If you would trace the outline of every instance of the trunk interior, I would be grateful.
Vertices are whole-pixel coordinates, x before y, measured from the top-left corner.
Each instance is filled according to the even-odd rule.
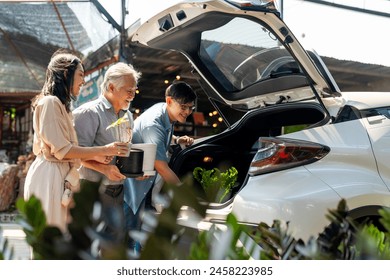
[[[246,180],[248,170],[251,162],[257,151],[257,141],[259,137],[274,137],[282,135],[284,130],[288,127],[300,125],[304,125],[306,129],[328,122],[327,115],[319,104],[308,103],[306,104],[286,104],[278,106],[278,108],[255,110],[249,112],[238,122],[229,129],[204,140],[198,142],[189,148],[182,150],[179,148],[174,149],[170,164],[171,167],[178,176],[182,178],[191,174],[196,167],[201,167],[208,170],[218,167],[221,171],[225,171],[230,167],[234,166],[238,171],[238,179],[230,197],[233,197],[244,184]],[[194,185],[202,191],[200,184],[194,179]]]

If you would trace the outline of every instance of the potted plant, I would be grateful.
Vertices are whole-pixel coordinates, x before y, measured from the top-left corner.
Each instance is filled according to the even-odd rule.
[[[125,115],[109,125],[110,126],[107,126],[106,130],[113,128],[118,128],[118,130],[120,141],[127,143],[131,143],[132,137],[132,132],[130,126],[131,125],[126,124],[130,122],[130,119],[127,112]]]
[[[235,167],[231,167],[224,172],[217,168],[214,168],[210,170],[205,169],[200,167],[196,167],[193,171],[193,175],[195,179],[199,182],[204,190],[209,201],[214,202],[222,203],[227,196],[235,185],[238,177],[238,172]]]
[[[120,172],[128,177],[138,177],[143,175],[143,170],[142,172],[144,154],[143,150],[139,149],[134,149],[131,142],[132,138],[132,131],[130,126],[128,123],[130,122],[130,118],[127,112],[125,115],[114,122],[108,126],[107,126],[106,130],[111,129],[117,128],[118,130],[119,138],[121,142],[128,143],[129,150],[127,155],[117,157],[115,162],[117,167],[119,168]]]

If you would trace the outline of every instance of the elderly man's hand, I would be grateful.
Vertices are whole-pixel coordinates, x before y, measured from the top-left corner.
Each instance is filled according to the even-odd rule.
[[[109,165],[105,165],[104,172],[107,178],[113,181],[120,181],[126,179],[126,176],[120,173],[120,172],[117,166],[116,165],[112,165],[108,164]]]
[[[135,179],[139,181],[142,181],[150,178],[151,177],[147,175],[143,175],[143,176],[136,177]]]

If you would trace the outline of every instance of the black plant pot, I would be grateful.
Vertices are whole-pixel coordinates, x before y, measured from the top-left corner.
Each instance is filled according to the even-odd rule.
[[[129,157],[117,157],[116,160],[116,165],[122,174],[123,174],[127,177],[131,178],[138,177],[143,175],[143,163],[144,151],[140,149],[132,149],[131,148]]]

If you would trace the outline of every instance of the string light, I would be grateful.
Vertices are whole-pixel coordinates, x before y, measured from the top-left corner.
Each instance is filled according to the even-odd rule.
[[[220,116],[219,115],[217,111],[211,111],[213,112],[209,112],[208,115],[212,119],[210,123],[212,123],[212,127],[215,128],[219,126],[220,125],[218,124],[223,122],[223,118]],[[215,121],[217,120],[218,122]]]

